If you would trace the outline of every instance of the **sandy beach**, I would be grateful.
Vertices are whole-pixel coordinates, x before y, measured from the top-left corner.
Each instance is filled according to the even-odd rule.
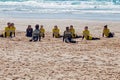
[[[0,33],[2,33],[7,22],[14,22],[17,30],[16,31],[16,37],[11,39],[9,38],[0,38],[0,80],[120,80],[120,22],[118,21],[92,21],[88,20],[60,19],[11,19],[1,18],[0,21]],[[75,44],[69,43],[64,43],[60,37],[60,39],[52,38],[52,29],[54,25],[58,25],[60,29],[61,34],[62,34],[66,27],[70,25],[74,25],[76,32],[78,35],[82,35],[82,32],[84,28],[84,26],[88,26],[92,36],[101,38],[101,40],[87,41],[80,38],[75,40],[79,42]],[[25,31],[27,27],[30,23],[34,29],[35,24],[44,25],[44,27],[46,31],[45,35],[46,35],[44,39],[43,39],[39,42],[29,42],[29,38],[25,37]],[[110,30],[115,33],[115,37],[113,38],[103,38],[102,36],[103,25],[107,24]]]

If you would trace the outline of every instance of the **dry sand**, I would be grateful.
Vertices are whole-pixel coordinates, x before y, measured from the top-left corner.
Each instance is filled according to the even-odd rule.
[[[47,19],[49,20],[39,19],[8,19],[2,18],[4,19],[0,19],[0,30],[2,34],[2,31],[6,25],[7,22],[14,22],[17,29],[16,37],[11,39],[9,38],[0,38],[0,80],[120,80],[120,27],[119,22],[109,21],[93,21],[73,20],[66,20],[60,19],[62,20],[57,20]],[[62,42],[62,38],[60,39],[52,38],[52,34],[51,31],[54,25],[56,25],[57,24],[60,28],[62,33],[66,26],[68,26],[71,24],[75,26],[76,32],[77,34],[81,35],[83,29],[85,25],[89,26],[90,31],[93,36],[100,37],[101,39],[102,40],[90,41],[83,40],[79,39],[75,39],[79,42],[76,44],[70,44],[64,43]],[[33,28],[35,24],[43,24],[46,30],[46,37],[39,42],[29,42],[30,38],[26,38],[25,35],[25,30],[28,24],[31,24]],[[115,33],[115,37],[110,39],[106,38],[101,38],[101,37],[102,29],[105,24],[108,24],[111,31]]]

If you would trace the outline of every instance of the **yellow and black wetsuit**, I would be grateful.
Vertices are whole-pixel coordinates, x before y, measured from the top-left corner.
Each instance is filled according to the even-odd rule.
[[[11,33],[11,28],[9,27],[5,27],[5,33],[2,35],[5,37],[10,37],[10,35],[12,32]]]
[[[45,29],[44,28],[40,28],[40,36],[44,38],[45,36]]]
[[[75,29],[73,27],[72,29],[70,29],[71,34],[72,32],[72,38],[75,38],[76,37],[75,33]]]
[[[108,29],[103,29],[103,37],[105,35],[107,38],[109,36],[110,30]]]
[[[15,33],[16,27],[12,26],[11,25],[10,31],[11,29],[12,35],[13,33],[15,38]]]
[[[60,33],[59,35],[60,30],[58,29],[53,29],[52,31],[53,33],[53,37],[58,38],[60,37]]]
[[[84,30],[83,33],[83,38],[85,38],[87,40],[92,40],[92,36],[90,36],[90,34],[89,30]]]

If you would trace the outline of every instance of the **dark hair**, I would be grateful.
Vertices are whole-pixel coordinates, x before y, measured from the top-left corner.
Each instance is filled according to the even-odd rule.
[[[8,22],[7,25],[10,25],[12,23]]]
[[[85,28],[88,28],[88,26],[85,26]]]
[[[39,29],[39,25],[37,23],[35,26],[36,29]]]
[[[105,25],[104,28],[107,28],[107,25]]]
[[[73,25],[70,25],[70,27],[73,27]]]
[[[69,30],[69,27],[66,27],[66,30]]]

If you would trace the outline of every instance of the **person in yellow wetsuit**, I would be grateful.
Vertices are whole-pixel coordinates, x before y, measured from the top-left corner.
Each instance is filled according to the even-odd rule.
[[[56,26],[58,25],[55,25],[52,31],[53,33],[53,37],[58,38],[60,38],[60,31],[58,27]]]
[[[15,28],[14,23],[11,23],[11,25],[10,29],[12,33],[12,36],[13,34],[15,38],[15,34],[16,26]]]
[[[40,30],[40,35],[43,39],[45,36],[45,30],[43,26],[44,25],[41,25]]]
[[[75,38],[76,37],[75,30],[73,27],[73,25],[70,25],[70,31],[72,34],[72,38]]]
[[[111,33],[106,24],[104,27],[102,36],[104,37],[104,36],[109,38],[114,36],[114,33]]]
[[[74,25],[70,25],[70,31],[72,34],[72,38],[81,38],[83,36],[78,36],[75,32],[75,30],[73,26]]]
[[[12,37],[11,24],[9,21],[7,24],[7,27],[5,27],[5,33],[2,35],[6,38],[7,37]]]
[[[0,35],[0,37],[6,37],[4,38],[8,37],[11,37],[12,39],[12,35],[13,33],[15,37],[15,28],[13,23],[8,22],[7,25],[7,27],[5,27],[3,34]]]
[[[83,35],[82,39],[86,38],[84,39],[88,40],[99,40],[101,38],[95,38],[90,35],[90,31],[88,30],[88,26],[87,26],[84,28]]]

